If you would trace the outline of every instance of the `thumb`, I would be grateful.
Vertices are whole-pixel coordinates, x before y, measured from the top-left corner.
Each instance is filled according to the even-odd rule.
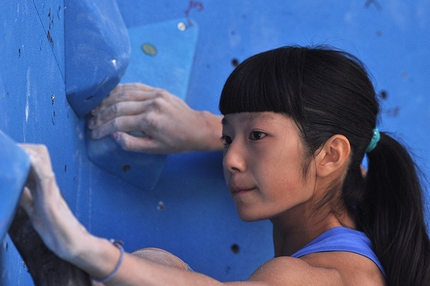
[[[33,197],[29,188],[28,187],[24,187],[19,203],[21,207],[23,207],[26,212],[29,216],[33,209],[34,203]]]

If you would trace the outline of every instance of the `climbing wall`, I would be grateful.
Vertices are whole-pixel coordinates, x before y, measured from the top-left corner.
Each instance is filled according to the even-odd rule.
[[[0,130],[17,142],[42,143],[48,145],[59,185],[72,210],[89,231],[99,236],[123,240],[127,252],[148,246],[164,248],[183,258],[193,269],[224,281],[245,279],[262,263],[272,257],[271,227],[268,222],[244,223],[238,217],[223,181],[220,153],[195,153],[157,157],[142,157],[152,164],[141,166],[142,174],[154,171],[153,180],[140,182],[133,172],[137,163],[112,160],[105,165],[106,153],[96,153],[86,135],[84,113],[102,93],[79,100],[80,92],[85,91],[88,68],[80,69],[80,65],[73,61],[72,45],[77,36],[72,33],[74,27],[67,10],[68,0],[16,0],[3,2],[0,8]],[[122,70],[106,75],[108,79],[145,82],[169,88],[183,98],[192,108],[217,113],[218,98],[225,79],[238,63],[258,52],[288,44],[328,44],[347,50],[363,60],[373,77],[382,105],[380,130],[392,132],[410,147],[424,173],[429,174],[430,154],[427,149],[430,136],[427,125],[430,121],[430,56],[430,0],[393,1],[367,0],[336,1],[332,0],[319,1],[213,0],[194,1],[184,0],[118,0],[110,12],[118,9],[119,15],[111,25],[123,25],[130,35],[129,69],[122,78]],[[0,285],[32,285],[31,277],[7,234],[0,243]],[[178,55],[176,65],[185,68],[181,72],[185,81],[173,84],[165,77],[158,82],[151,67],[160,67],[169,71],[162,53],[165,49],[169,55]],[[97,6],[106,2],[102,0],[86,1],[95,3],[94,10],[86,9],[82,16],[101,13]],[[93,45],[94,58],[106,51],[107,44]],[[143,55],[153,58],[143,59],[139,70],[134,70],[137,58]],[[140,40],[139,35],[143,30],[150,37]],[[162,39],[160,31],[171,34]],[[95,79],[88,87],[97,85]]]

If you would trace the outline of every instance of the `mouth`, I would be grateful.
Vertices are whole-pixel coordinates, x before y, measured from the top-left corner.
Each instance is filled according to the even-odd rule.
[[[230,192],[232,196],[238,195],[241,194],[247,193],[254,190],[256,188],[244,188],[232,187],[231,189],[230,187]]]

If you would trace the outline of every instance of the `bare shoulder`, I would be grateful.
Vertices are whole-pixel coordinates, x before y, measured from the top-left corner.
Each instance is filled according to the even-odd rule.
[[[340,273],[344,285],[377,286],[381,286],[386,285],[384,276],[383,275],[375,263],[371,260],[361,255],[349,252],[324,252],[320,253],[315,253],[307,255],[301,258],[305,262],[315,267],[335,269]]]
[[[334,286],[339,285],[343,285],[341,274],[336,269],[314,266],[301,259],[289,257],[285,256],[286,257],[277,257],[267,262],[257,269],[250,277],[249,281],[256,282],[261,282],[257,285],[322,285],[329,285]]]
[[[248,281],[259,282],[263,285],[333,285],[362,285],[382,286],[385,285],[384,278],[376,265],[370,260],[362,256],[353,253],[343,252],[327,252],[325,253],[318,253],[307,255],[300,259],[285,256],[272,259],[264,264],[252,274]]]

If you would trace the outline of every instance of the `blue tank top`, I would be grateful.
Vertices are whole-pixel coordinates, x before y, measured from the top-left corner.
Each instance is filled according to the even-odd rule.
[[[381,272],[385,275],[383,268],[378,258],[374,252],[372,244],[369,238],[362,232],[344,227],[340,226],[328,230],[313,240],[311,242],[291,256],[297,258],[313,253],[322,252],[330,252],[339,251],[355,253],[366,257],[371,260],[377,265]]]

